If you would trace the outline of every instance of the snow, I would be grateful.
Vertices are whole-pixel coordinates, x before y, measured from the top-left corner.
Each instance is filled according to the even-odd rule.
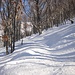
[[[27,25],[26,31],[28,32],[31,32],[33,28],[33,26],[31,22],[27,22],[26,21]]]
[[[8,55],[5,55],[5,48],[0,48],[0,75],[75,75],[75,22],[74,24],[70,24],[70,22],[67,22],[67,24],[59,26],[60,27],[54,27],[47,30],[47,32],[45,29],[41,35],[37,34],[36,35],[34,34],[25,38],[23,38],[23,45],[21,45],[21,40],[17,42],[16,43],[16,50],[12,53]]]

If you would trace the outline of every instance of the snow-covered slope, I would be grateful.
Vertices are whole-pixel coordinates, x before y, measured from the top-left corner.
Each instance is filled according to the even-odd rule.
[[[75,75],[75,24],[66,23],[68,24],[60,26],[59,27],[55,27],[51,28],[46,31],[44,29],[43,34],[39,35],[38,34],[34,35],[28,37],[23,39],[23,45],[21,45],[21,40],[17,42],[16,43],[16,50],[11,54],[4,56],[5,54],[5,48],[0,48],[0,75]]]

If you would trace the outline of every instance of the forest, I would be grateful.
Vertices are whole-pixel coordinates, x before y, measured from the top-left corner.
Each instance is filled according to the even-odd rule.
[[[51,27],[55,26],[59,27],[57,26],[64,24],[62,23],[66,23],[67,20],[71,21],[71,23],[73,23],[72,18],[74,18],[75,16],[75,0],[0,0],[0,13],[2,21],[1,24],[3,27],[4,34],[2,36],[4,44],[5,47],[6,45],[6,54],[9,54],[8,50],[8,46],[12,47],[11,48],[11,54],[15,49],[15,42],[23,38],[23,37],[30,36],[32,34],[40,33],[39,34],[39,35],[43,33],[41,32],[45,29],[46,30],[49,28],[53,28]],[[28,27],[27,22],[31,22],[30,23],[32,26],[32,31],[31,33],[26,31],[27,25]],[[23,32],[21,31],[22,23],[23,21],[23,27],[24,31]]]

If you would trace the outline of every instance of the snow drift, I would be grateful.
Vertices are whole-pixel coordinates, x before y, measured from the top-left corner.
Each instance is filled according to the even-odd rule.
[[[5,48],[0,48],[0,75],[75,75],[75,24],[73,24],[67,23],[66,25],[62,25],[58,27],[54,27],[47,30],[48,31],[44,30],[43,32],[44,33],[40,35],[38,34],[27,37],[23,39],[23,45],[21,45],[21,40],[17,42],[16,43],[16,50],[11,54],[5,56]]]

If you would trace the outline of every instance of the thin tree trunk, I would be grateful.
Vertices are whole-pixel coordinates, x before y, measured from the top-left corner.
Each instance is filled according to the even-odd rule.
[[[9,54],[8,49],[8,41],[6,41],[6,55],[8,55]]]
[[[12,33],[11,35],[11,45],[10,43],[11,49],[11,54],[13,52],[12,41]]]

